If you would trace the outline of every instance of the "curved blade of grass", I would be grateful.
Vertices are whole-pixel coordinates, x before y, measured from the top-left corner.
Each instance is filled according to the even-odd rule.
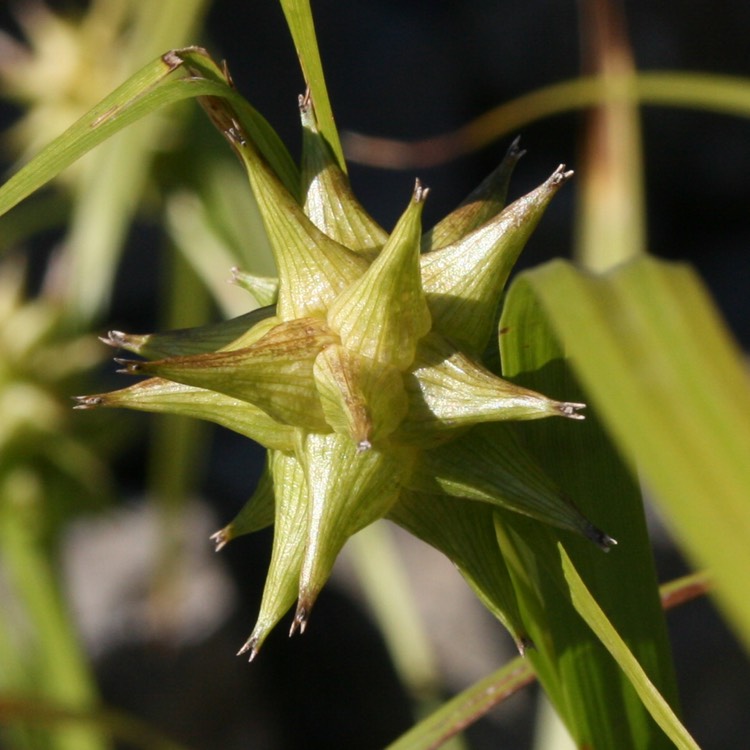
[[[40,187],[89,150],[123,127],[139,118],[141,114],[123,120],[109,121],[107,128],[97,127],[107,114],[120,110],[127,112],[132,104],[143,97],[163,78],[167,69],[160,58],[143,68],[42,150],[34,159],[19,170],[0,188],[0,213],[4,213],[32,192]]]
[[[311,9],[309,0],[280,0],[281,5],[297,51],[305,79],[310,90],[320,132],[328,143],[341,169],[346,171],[346,164],[329,99],[313,22]]]
[[[477,149],[528,124],[550,116],[611,101],[627,100],[645,105],[691,108],[750,118],[750,78],[702,73],[689,73],[677,71],[643,71],[620,79],[616,77],[592,76],[564,82],[539,89],[493,109],[465,126],[463,140],[472,144],[471,150]]]
[[[572,602],[578,612],[612,655],[628,677],[649,712],[677,748],[684,750],[698,750],[698,746],[653,684],[631,651],[612,625],[586,586],[562,545],[558,545],[561,557],[564,574],[569,587]]]
[[[295,192],[299,190],[296,168],[291,173],[287,163],[291,158],[278,140],[269,138],[270,127],[226,81],[203,78],[169,78],[184,63],[180,53],[195,67],[195,59],[200,59],[208,71],[207,55],[195,48],[188,51],[174,51],[154,60],[129,79],[46,147],[30,162],[23,167],[0,188],[0,214],[4,213],[90,150],[124,128],[158,109],[185,99],[199,97],[215,97],[228,100],[229,104],[242,118],[242,124],[250,135],[258,138],[258,146],[282,179],[291,183]]]
[[[11,177],[0,189],[0,213],[5,213],[35,190],[42,186],[79,158],[114,134],[148,114],[164,106],[189,98],[215,92],[215,84],[203,81],[187,80],[177,80],[161,83],[168,69],[160,58],[142,70],[47,146],[32,160]]]
[[[635,460],[666,520],[689,556],[707,569],[714,580],[716,597],[746,647],[750,650],[750,600],[743,571],[750,570],[750,504],[747,497],[750,484],[750,393],[744,361],[696,275],[689,267],[642,258],[601,277],[589,276],[558,260],[519,277],[518,282],[538,298],[549,321],[571,357],[572,364],[611,435],[623,453]]]
[[[344,143],[348,159],[373,166],[402,169],[431,167],[481,149],[501,138],[512,135],[532,123],[551,116],[604,103],[609,100],[625,100],[651,105],[691,108],[750,118],[750,79],[734,76],[666,71],[650,71],[634,74],[628,85],[622,86],[611,78],[600,76],[587,76],[540,88],[496,107],[455,131],[412,143],[351,133],[345,134]]]

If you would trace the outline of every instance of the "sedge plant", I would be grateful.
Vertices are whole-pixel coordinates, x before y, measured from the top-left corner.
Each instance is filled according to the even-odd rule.
[[[240,162],[259,209],[276,265],[276,280],[236,271],[236,280],[264,305],[220,323],[163,333],[137,334],[110,331],[103,342],[138,357],[116,357],[124,373],[141,379],[121,390],[78,397],[77,409],[120,408],[188,416],[220,424],[266,447],[266,468],[257,490],[239,516],[213,536],[218,549],[250,532],[274,525],[273,551],[258,618],[239,652],[255,659],[269,633],[292,610],[291,633],[305,632],[318,596],[346,540],[378,519],[388,518],[449,556],[485,605],[510,632],[525,660],[524,675],[536,674],[579,748],[695,747],[679,720],[675,683],[638,484],[632,471],[636,460],[668,509],[680,489],[689,509],[674,520],[696,560],[716,567],[719,598],[747,636],[747,607],[726,572],[741,556],[742,524],[726,530],[700,508],[687,480],[676,483],[674,472],[663,469],[664,433],[673,419],[687,426],[675,463],[690,477],[690,459],[699,442],[670,388],[700,368],[685,344],[689,329],[706,332],[720,374],[741,410],[728,418],[724,399],[700,399],[729,449],[714,468],[728,471],[722,502],[735,505],[742,492],[742,465],[747,397],[735,354],[693,275],[638,254],[613,274],[593,275],[559,262],[523,274],[505,291],[511,269],[551,199],[573,176],[561,165],[537,189],[506,205],[509,180],[521,153],[515,142],[498,168],[450,215],[426,232],[420,218],[430,190],[418,180],[404,196],[405,211],[390,234],[371,218],[352,193],[324,82],[308,4],[284,0],[283,6],[309,87],[299,102],[304,151],[298,167],[268,123],[235,89],[226,65],[219,65],[200,47],[178,48],[158,57],[82,118],[3,188],[0,197],[5,211],[81,154],[154,109],[195,97]],[[619,73],[618,102],[638,98],[638,84]],[[399,747],[428,747],[433,736],[419,731]],[[711,545],[695,531],[704,521],[713,532]],[[654,323],[654,299],[669,312]],[[655,370],[663,375],[644,389],[644,378]],[[714,542],[720,530],[728,542],[721,551]]]

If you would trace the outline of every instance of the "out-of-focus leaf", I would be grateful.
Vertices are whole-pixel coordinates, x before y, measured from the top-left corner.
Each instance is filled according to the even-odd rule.
[[[27,241],[34,234],[63,226],[67,219],[70,208],[68,199],[54,192],[40,192],[14,211],[13,220],[2,222],[2,233],[0,233],[0,255],[6,253],[9,249]]]
[[[590,270],[602,270],[643,253],[646,246],[646,216],[643,189],[643,168],[638,102],[627,95],[634,85],[636,72],[621,5],[609,0],[583,0],[579,5],[583,66],[585,72],[601,74],[612,92],[621,92],[619,97],[610,97],[585,113],[585,129],[581,138],[582,162],[578,175],[578,220],[576,224],[576,258]]]
[[[138,748],[142,750],[187,750],[184,746],[173,741],[156,730],[152,726],[124,713],[108,709],[71,707],[58,701],[26,696],[3,694],[0,698],[0,721],[5,725],[22,725],[53,727],[73,725],[76,729],[95,730],[127,743],[129,747]]]
[[[61,600],[57,575],[40,537],[41,528],[37,516],[42,512],[42,503],[50,489],[36,473],[28,471],[19,464],[14,470],[4,471],[0,483],[0,547],[8,598],[21,607],[25,620],[36,626],[23,634],[28,639],[28,648],[21,648],[22,639],[15,639],[17,650],[30,652],[21,664],[11,662],[10,670],[22,673],[25,685],[39,700],[59,702],[63,708],[76,712],[89,712],[96,703],[96,691],[92,677],[86,666],[80,646]],[[104,740],[97,727],[84,726],[69,727],[61,731],[48,746],[61,750],[104,750]],[[0,700],[0,725],[4,724],[3,707]],[[36,675],[32,682],[29,674]]]

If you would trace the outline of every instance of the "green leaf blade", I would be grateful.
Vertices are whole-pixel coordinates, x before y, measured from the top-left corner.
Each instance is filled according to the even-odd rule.
[[[603,644],[616,660],[627,676],[649,712],[665,733],[679,750],[698,750],[698,746],[656,688],[588,590],[562,545],[559,545],[565,578],[569,585],[572,602],[578,612],[597,635]]]
[[[309,0],[281,0],[281,5],[296,48],[302,69],[315,109],[320,131],[330,147],[340,168],[346,172],[346,165],[327,90]]]
[[[671,702],[676,704],[676,687],[639,489],[603,430],[595,410],[568,367],[551,322],[524,273],[510,287],[500,324],[500,345],[504,377],[554,397],[589,402],[586,421],[551,420],[516,425],[529,451],[591,521],[620,542],[607,556],[573,538],[565,541],[578,569],[584,571],[596,597],[636,653],[652,679]],[[600,748],[668,747],[667,742],[610,656],[594,639],[569,602],[553,534],[550,530],[534,528],[526,521],[500,513],[499,538],[516,580],[520,606],[526,609],[532,639],[537,645],[537,652],[528,654],[551,698],[576,740]],[[576,327],[586,326],[586,321],[576,320]]]
[[[168,52],[142,68],[47,146],[30,162],[23,167],[0,188],[0,214],[5,213],[30,194],[51,180],[64,169],[92,149],[116,133],[160,108],[186,99],[200,97],[214,97],[228,102],[226,107],[234,111],[245,130],[256,140],[258,147],[285,184],[296,192],[300,175],[278,137],[268,124],[230,85],[228,81],[217,77],[169,78],[183,63],[183,58],[195,66],[198,59],[210,61],[208,54],[198,48]],[[210,72],[212,68],[206,62],[200,69]]]
[[[690,556],[712,573],[716,583],[716,595],[746,646],[750,649],[750,605],[744,580],[738,571],[750,569],[750,505],[747,501],[750,478],[750,397],[743,361],[697,277],[687,268],[644,258],[602,278],[590,277],[559,261],[527,275],[572,358],[572,362],[610,432],[624,454],[636,461],[667,521]]]

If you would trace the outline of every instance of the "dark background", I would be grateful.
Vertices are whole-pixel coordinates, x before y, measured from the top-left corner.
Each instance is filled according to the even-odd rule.
[[[412,723],[407,696],[399,685],[376,630],[361,607],[333,584],[321,596],[308,634],[288,641],[283,622],[252,667],[232,656],[253,622],[266,569],[270,536],[265,533],[232,545],[224,552],[241,593],[239,610],[214,635],[189,649],[171,650],[133,644],[106,652],[97,665],[106,700],[135,711],[196,748],[358,748],[381,748]],[[553,0],[316,1],[313,6],[329,90],[339,129],[406,139],[423,138],[452,130],[493,106],[541,86],[575,76],[579,70],[577,5]],[[743,347],[750,345],[750,215],[750,124],[745,119],[654,107],[643,110],[650,251],[664,258],[689,259],[702,274]],[[669,615],[687,724],[705,750],[741,747],[749,729],[750,677],[747,661],[708,603],[699,601]],[[209,16],[206,44],[217,58],[227,58],[238,89],[268,118],[296,154],[300,144],[296,98],[304,87],[281,11],[274,0],[217,0]],[[638,0],[624,4],[636,62],[641,69],[677,69],[748,75],[747,31],[750,27],[750,5],[739,0],[710,4],[700,0]],[[445,214],[498,162],[509,143],[504,141],[444,165],[419,171],[388,171],[351,165],[354,190],[376,219],[389,229],[405,205],[416,175],[432,189],[426,209],[426,226]],[[527,153],[516,171],[510,197],[518,197],[542,181],[561,161],[576,169],[582,116],[571,112],[533,125],[520,132]],[[232,467],[257,460],[258,453],[231,435],[217,435],[204,486],[222,524],[230,519],[248,495],[250,480]],[[570,253],[575,194],[571,188],[556,198],[524,254],[520,268]],[[531,701],[515,701],[467,733],[472,748],[530,747]],[[127,321],[133,289],[149,272],[142,240],[127,253],[113,318]],[[685,568],[660,532],[655,537],[661,575],[666,580]],[[13,28],[6,8],[1,8],[3,28]],[[137,455],[128,466],[129,477],[140,459]],[[141,277],[132,273],[136,253]],[[488,662],[486,673],[500,665]]]

